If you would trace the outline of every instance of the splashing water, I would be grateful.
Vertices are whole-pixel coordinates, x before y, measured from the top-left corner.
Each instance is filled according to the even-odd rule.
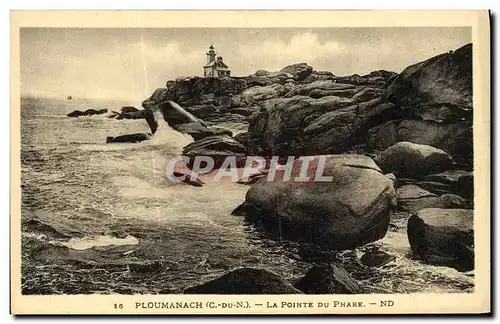
[[[156,145],[161,144],[169,144],[169,147],[173,148],[177,148],[177,152],[182,152],[182,148],[187,145],[194,141],[192,137],[177,131],[170,127],[168,123],[164,118],[162,113],[158,111],[155,111],[154,114],[158,124],[157,130],[153,137],[148,144]]]

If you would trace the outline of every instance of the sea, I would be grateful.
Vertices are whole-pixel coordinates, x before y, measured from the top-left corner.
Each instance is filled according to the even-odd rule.
[[[203,188],[172,182],[166,177],[166,166],[170,158],[177,156],[193,139],[172,129],[164,121],[152,139],[139,143],[106,143],[106,137],[151,131],[144,120],[108,119],[107,114],[70,118],[65,115],[74,110],[103,109],[119,111],[122,107],[133,103],[121,100],[63,99],[23,97],[21,101],[21,161],[22,293],[31,295],[64,294],[177,294],[189,287],[214,279],[235,268],[250,267],[269,270],[293,282],[302,276],[329,251],[319,251],[312,247],[265,236],[240,217],[231,215],[232,210],[242,203],[249,186],[230,182],[206,182]],[[404,231],[390,230],[383,240],[352,251],[342,251],[334,256],[367,291],[393,293],[432,292],[473,292],[474,273],[461,273],[453,269],[426,265],[412,257]],[[360,255],[375,246],[396,256],[396,260],[380,268],[369,268],[359,262]],[[244,131],[246,125],[226,123],[222,126],[237,132]]]

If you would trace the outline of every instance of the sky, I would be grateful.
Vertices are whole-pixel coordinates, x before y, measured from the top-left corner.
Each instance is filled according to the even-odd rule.
[[[258,70],[278,71],[289,64],[306,62],[316,70],[329,71],[336,75],[366,74],[372,71],[382,69],[400,72],[408,66],[445,52],[456,49],[471,42],[471,32],[469,27],[411,28],[407,27],[391,28],[335,28],[293,29],[178,28],[162,29],[118,28],[22,28],[20,36],[21,95],[52,97],[64,97],[71,95],[76,98],[144,100],[156,89],[165,86],[166,81],[185,76],[202,76],[208,48],[212,43],[217,53],[223,57],[233,76],[246,76]]]

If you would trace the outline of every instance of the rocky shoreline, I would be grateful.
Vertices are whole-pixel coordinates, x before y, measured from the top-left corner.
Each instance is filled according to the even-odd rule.
[[[158,119],[163,117],[173,129],[192,136],[195,141],[184,148],[183,155],[190,157],[209,156],[216,161],[216,169],[227,156],[235,156],[239,167],[245,166],[247,156],[310,157],[313,166],[321,156],[326,160],[324,175],[332,177],[330,182],[293,182],[282,177],[272,182],[266,181],[267,170],[242,185],[250,185],[244,202],[232,214],[245,217],[245,221],[275,238],[312,244],[323,250],[337,253],[380,241],[390,232],[406,235],[415,261],[469,272],[474,269],[474,202],[472,116],[472,43],[458,49],[433,57],[408,67],[399,74],[388,71],[375,71],[369,74],[338,77],[331,72],[317,71],[305,63],[288,66],[277,72],[259,71],[247,77],[202,78],[194,77],[169,81],[143,102],[143,110],[127,107],[110,114],[110,118],[145,119],[151,129],[151,134],[134,134],[109,137],[107,142],[138,142],[153,137],[158,127]],[[233,270],[219,278],[196,287],[187,288],[184,293],[322,293],[366,293],[378,290],[360,287],[347,271],[332,260],[319,260],[305,277],[292,284],[275,274],[260,269],[244,268]],[[365,266],[378,267],[390,266],[394,258],[388,247],[383,251],[376,249],[363,255],[360,260]],[[248,131],[234,136],[231,131],[216,126],[223,122],[248,123]],[[299,175],[301,162],[295,160],[291,175]]]

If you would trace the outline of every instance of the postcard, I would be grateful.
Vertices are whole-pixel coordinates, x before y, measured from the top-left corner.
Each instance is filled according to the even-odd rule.
[[[242,314],[490,314],[490,17],[487,11],[11,11],[11,314]]]

